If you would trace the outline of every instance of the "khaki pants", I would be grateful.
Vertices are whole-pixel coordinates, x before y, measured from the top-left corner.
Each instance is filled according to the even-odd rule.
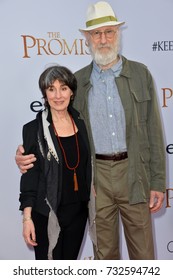
[[[121,215],[127,247],[128,248],[129,258],[135,260],[147,260],[154,259],[154,250],[152,234],[151,218],[148,203],[141,203],[133,205],[129,205],[128,198],[127,176],[128,158],[117,162],[101,160],[97,160],[96,164],[97,170],[96,174],[97,178],[96,193],[97,193],[96,200],[96,224],[98,247],[97,252],[95,249],[95,259],[120,259],[119,244],[119,214]]]

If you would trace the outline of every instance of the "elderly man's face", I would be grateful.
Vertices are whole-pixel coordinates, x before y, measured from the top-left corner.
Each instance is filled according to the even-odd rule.
[[[102,27],[95,29],[94,30],[85,32],[85,36],[87,40],[90,51],[93,58],[99,66],[100,65],[106,65],[112,62],[117,58],[119,50],[119,27],[115,26],[105,26],[107,27]]]

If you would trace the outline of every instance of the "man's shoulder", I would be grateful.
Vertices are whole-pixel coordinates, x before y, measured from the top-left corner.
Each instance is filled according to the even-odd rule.
[[[124,63],[124,65],[127,65],[131,68],[135,68],[133,69],[140,68],[142,69],[142,68],[146,70],[147,68],[147,66],[143,63],[138,61],[127,59],[126,57],[122,57],[122,59]]]
[[[74,73],[76,77],[78,77],[82,75],[83,75],[83,73],[87,74],[85,73],[90,73],[92,70],[92,66],[93,68],[92,63],[89,64],[78,70]]]
[[[123,69],[121,73],[121,74],[126,76],[129,77],[140,77],[142,78],[151,76],[150,72],[148,68],[144,63],[137,61],[128,59],[124,57],[122,57],[123,63]]]

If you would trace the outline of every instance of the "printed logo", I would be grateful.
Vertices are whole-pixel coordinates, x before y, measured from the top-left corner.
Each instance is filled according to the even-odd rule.
[[[39,56],[44,55],[51,55],[55,56],[64,55],[62,56],[69,55],[89,55],[89,53],[85,39],[78,39],[76,38],[70,42],[66,39],[61,37],[61,36],[60,32],[47,32],[47,38],[36,38],[35,36],[31,35],[21,35],[23,44],[23,58],[30,58],[35,55]]]
[[[173,198],[173,188],[167,188],[166,191],[166,208],[170,208],[171,207],[171,203]]]
[[[171,241],[167,244],[167,248],[168,252],[173,253],[173,241]]]
[[[170,100],[173,96],[173,89],[169,88],[161,88],[163,96],[163,101],[162,108],[164,108],[168,107],[168,102],[170,102]]]
[[[161,52],[167,51],[165,52],[169,51],[173,51],[173,41],[156,41],[152,44],[152,48],[153,52],[158,51],[163,51]]]

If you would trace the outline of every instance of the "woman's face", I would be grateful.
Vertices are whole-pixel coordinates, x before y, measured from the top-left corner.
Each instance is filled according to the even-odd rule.
[[[59,112],[66,111],[69,105],[70,101],[70,99],[73,94],[71,90],[68,86],[57,80],[55,80],[53,84],[47,89],[46,90],[46,94],[47,100],[51,109]]]

